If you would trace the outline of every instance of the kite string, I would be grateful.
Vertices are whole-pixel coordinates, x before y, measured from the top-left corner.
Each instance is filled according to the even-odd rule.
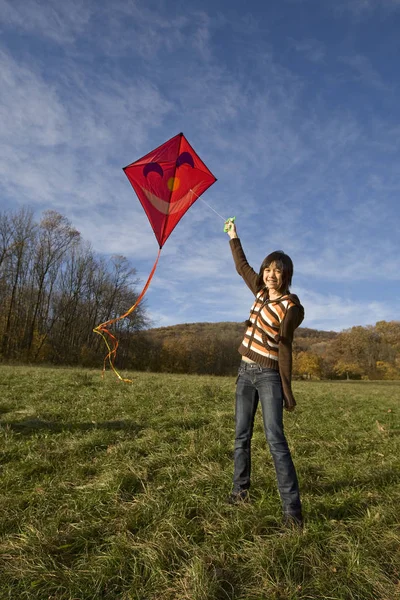
[[[219,213],[210,205],[201,197],[192,190],[194,189],[190,189],[191,192],[197,196],[197,198],[201,200],[207,206],[225,222],[226,222],[226,218],[225,218]]]

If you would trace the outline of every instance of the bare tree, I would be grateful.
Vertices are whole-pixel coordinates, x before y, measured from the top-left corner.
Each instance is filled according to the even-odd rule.
[[[93,334],[93,328],[101,322],[125,313],[137,298],[135,288],[138,283],[135,270],[124,256],[113,256],[109,260],[95,256],[90,245],[82,242],[80,235],[65,217],[53,211],[45,212],[39,224],[34,223],[32,211],[24,208],[14,213],[0,213],[0,299],[3,310],[0,316],[0,341],[1,357],[8,358],[77,363],[88,359],[98,361],[103,351],[101,339]],[[134,313],[116,325],[115,330],[123,337],[128,350],[133,333],[143,327],[146,322],[144,303]]]
[[[2,303],[5,310],[6,318],[3,331],[1,347],[3,355],[8,355],[17,349],[15,347],[19,342],[19,335],[21,327],[21,300],[24,278],[26,278],[28,266],[31,256],[35,232],[35,225],[33,221],[33,212],[23,207],[20,211],[10,216],[3,224],[8,226],[7,232],[4,226],[2,239],[7,241],[8,247],[5,251],[4,264],[4,273],[7,283],[6,287],[7,293]],[[11,336],[14,341],[14,348],[9,348]]]
[[[41,330],[46,322],[49,314],[49,309],[54,285],[63,257],[69,249],[80,241],[80,234],[76,229],[72,228],[68,220],[63,216],[54,211],[46,211],[39,225],[39,233],[35,253],[35,261],[33,270],[34,276],[33,282],[34,286],[33,295],[32,315],[27,330],[26,346],[28,355],[31,353],[36,327]],[[43,339],[39,344],[43,344]]]

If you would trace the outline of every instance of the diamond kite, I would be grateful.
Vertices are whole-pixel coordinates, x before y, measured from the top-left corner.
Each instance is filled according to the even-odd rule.
[[[108,349],[108,353],[104,359],[103,374],[104,375],[107,359],[111,368],[120,380],[131,381],[122,378],[116,370],[114,365],[118,344],[116,337],[109,331],[108,327],[132,313],[144,297],[156,269],[162,248],[172,231],[189,208],[216,180],[214,176],[197,154],[182,133],[175,136],[146,155],[123,169],[138,197],[147,215],[159,245],[159,251],[151,272],[145,285],[134,305],[124,314],[100,324],[93,331],[102,337]]]
[[[195,152],[183,134],[180,133],[140,159],[132,163],[123,169],[138,197],[148,217],[160,247],[161,248],[181,218],[202,193],[208,189],[216,180],[214,176]]]

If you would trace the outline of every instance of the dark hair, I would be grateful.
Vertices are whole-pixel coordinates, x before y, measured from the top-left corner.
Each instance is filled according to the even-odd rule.
[[[289,292],[292,280],[293,272],[293,263],[290,257],[281,250],[277,250],[269,254],[262,262],[259,273],[257,283],[257,287],[259,291],[265,286],[263,278],[264,271],[273,261],[282,272],[282,286],[279,291],[283,293]]]

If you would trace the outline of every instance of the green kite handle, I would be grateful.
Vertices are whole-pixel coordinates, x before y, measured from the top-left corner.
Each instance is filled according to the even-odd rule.
[[[236,219],[235,215],[234,217],[232,217],[228,218],[225,222],[224,228],[224,232],[227,233],[229,228],[230,223],[234,223],[234,222]]]

